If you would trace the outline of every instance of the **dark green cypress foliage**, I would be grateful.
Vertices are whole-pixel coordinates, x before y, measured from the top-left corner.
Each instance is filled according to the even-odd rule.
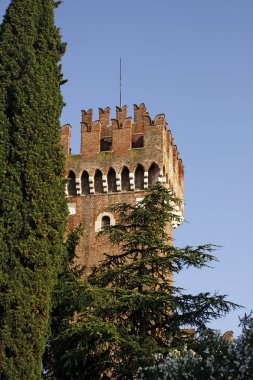
[[[65,253],[63,237],[67,212],[63,181],[64,159],[59,139],[60,131],[59,119],[62,108],[62,98],[60,92],[60,86],[62,78],[59,62],[66,46],[61,43],[59,32],[54,23],[54,11],[55,5],[53,0],[12,0],[0,28],[0,379],[21,379],[32,380],[41,378],[41,358],[44,350],[49,316],[51,295],[61,263],[61,258]]]

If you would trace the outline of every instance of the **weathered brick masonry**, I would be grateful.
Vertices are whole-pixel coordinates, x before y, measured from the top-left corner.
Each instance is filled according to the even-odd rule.
[[[79,155],[70,155],[71,128],[69,124],[63,126],[61,139],[67,159],[66,164],[66,177],[68,181],[66,188],[70,213],[68,220],[68,230],[72,229],[82,223],[84,233],[79,245],[77,253],[81,264],[85,265],[88,271],[90,267],[100,261],[103,256],[103,252],[116,252],[115,248],[110,247],[105,238],[96,239],[96,234],[105,223],[115,223],[114,216],[105,211],[110,204],[115,203],[129,202],[134,204],[144,196],[146,189],[157,181],[163,182],[166,187],[170,188],[174,195],[183,200],[184,196],[184,171],[182,162],[168,126],[164,114],[157,115],[153,121],[150,117],[143,102],[140,106],[134,105],[134,120],[127,116],[127,107],[116,107],[116,119],[110,119],[110,108],[99,109],[99,120],[93,122],[93,110],[82,111],[81,132],[81,151]],[[183,218],[183,201],[181,208],[178,212]],[[171,236],[173,227],[177,227],[176,223],[169,227]]]

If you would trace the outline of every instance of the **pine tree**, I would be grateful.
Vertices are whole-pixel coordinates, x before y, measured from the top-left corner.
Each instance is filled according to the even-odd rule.
[[[0,379],[27,379],[32,380],[41,378],[41,364],[48,327],[51,295],[61,263],[61,258],[65,253],[63,238],[67,213],[63,178],[64,158],[60,142],[60,130],[59,119],[63,103],[60,91],[62,76],[59,62],[66,47],[61,41],[59,32],[54,23],[54,9],[56,5],[53,0],[12,0],[0,28],[0,208]]]
[[[105,226],[100,234],[108,237],[111,244],[118,247],[118,253],[114,255],[106,253],[105,258],[100,265],[94,267],[88,279],[88,284],[79,294],[80,303],[75,316],[65,320],[54,339],[55,348],[58,359],[58,379],[100,379],[102,374],[114,379],[132,379],[140,366],[151,366],[159,354],[165,356],[174,349],[181,350],[192,337],[185,328],[192,327],[199,331],[205,330],[209,321],[222,316],[238,306],[226,300],[224,295],[205,293],[195,295],[187,294],[173,283],[171,275],[189,267],[203,268],[216,259],[211,253],[215,247],[211,245],[181,248],[173,247],[165,226],[178,216],[174,211],[174,205],[179,201],[171,196],[168,190],[158,183],[144,198],[138,205],[124,204],[112,205],[109,210],[116,216],[117,223],[113,226]]]
[[[84,268],[75,263],[76,256],[75,251],[81,235],[81,228],[77,228],[72,231],[68,237],[66,244],[68,254],[64,263],[63,269],[59,275],[59,280],[53,292],[53,305],[51,315],[51,333],[48,339],[47,349],[44,358],[44,368],[47,375],[47,379],[61,379],[59,380],[76,379],[98,379],[103,371],[112,366],[110,359],[110,352],[114,341],[117,336],[117,332],[114,326],[98,317],[90,315],[89,320],[83,320],[83,311],[91,308],[98,308],[104,304],[106,299],[111,303],[111,298],[106,289],[102,289],[91,286],[82,278]]]
[[[156,353],[164,354],[173,348],[182,348],[189,337],[186,328],[192,327],[200,331],[205,329],[210,320],[218,318],[228,313],[231,308],[235,309],[236,305],[226,300],[224,295],[205,293],[194,295],[185,293],[179,288],[173,284],[172,275],[188,267],[203,268],[216,258],[210,253],[216,248],[210,244],[204,246],[179,248],[173,246],[169,236],[166,231],[166,225],[179,217],[175,211],[175,205],[181,201],[172,197],[169,191],[160,184],[156,184],[138,205],[124,204],[113,205],[109,210],[116,215],[118,222],[115,226],[106,226],[99,234],[108,236],[110,243],[119,247],[119,253],[115,255],[106,254],[105,262],[93,269],[88,281],[93,285],[109,289],[114,294],[116,306],[114,318],[126,338],[126,344],[122,346],[121,356],[125,358],[123,362],[118,365],[118,371],[128,375],[129,369],[151,360]]]
[[[44,369],[47,379],[74,380],[83,379],[87,380],[94,379],[92,380],[100,379],[101,373],[111,370],[113,364],[111,358],[111,352],[113,347],[117,348],[117,342],[120,337],[115,326],[109,321],[103,320],[100,315],[90,313],[90,310],[99,310],[104,307],[104,303],[112,303],[111,294],[105,289],[89,285],[83,278],[83,267],[76,263],[76,250],[82,231],[81,226],[76,229],[72,230],[66,242],[67,254],[62,270],[59,274],[59,279],[53,293],[53,302],[51,316],[51,333],[49,337],[46,351],[44,357]],[[84,316],[87,311],[89,316],[88,319]]]

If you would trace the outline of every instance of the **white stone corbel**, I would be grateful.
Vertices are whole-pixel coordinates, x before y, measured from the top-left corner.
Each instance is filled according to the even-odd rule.
[[[134,177],[134,173],[129,173],[130,185],[130,190],[134,190],[135,188]]]
[[[118,192],[120,192],[122,190],[121,183],[121,174],[116,174],[116,187]]]
[[[157,182],[162,183],[164,182],[163,171],[164,170],[160,170],[159,172],[159,176],[158,177]]]
[[[148,189],[148,172],[145,171],[144,174],[144,189]]]
[[[184,222],[184,218],[183,213],[179,206],[180,205],[175,204],[175,202],[170,202],[173,203],[173,207],[174,209],[173,213],[175,216],[174,220],[171,223],[173,228],[177,228],[178,227]]]
[[[108,184],[107,177],[108,176],[104,175],[102,177],[103,190],[106,194],[108,191]]]
[[[76,187],[76,191],[77,195],[81,195],[81,182],[80,178],[76,177],[75,182]]]
[[[94,184],[94,176],[89,176],[89,185],[90,193],[93,194],[95,193]]]

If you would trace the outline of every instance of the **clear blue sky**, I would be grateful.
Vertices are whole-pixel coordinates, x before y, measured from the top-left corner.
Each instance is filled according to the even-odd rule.
[[[178,283],[191,292],[210,290],[228,294],[230,300],[244,305],[247,309],[232,313],[225,319],[213,323],[212,327],[225,331],[231,329],[238,333],[238,316],[253,309],[253,277],[252,226],[253,204],[252,196],[253,136],[253,0],[130,0],[126,1],[114,0],[65,0],[56,13],[57,23],[61,29],[64,41],[68,42],[68,49],[63,61],[63,70],[68,82],[62,89],[67,104],[63,111],[61,123],[72,123],[72,152],[78,153],[80,143],[80,110],[91,108],[103,107],[110,106],[115,115],[115,106],[119,104],[119,56],[123,61],[123,104],[127,104],[131,115],[133,103],[145,102],[152,117],[164,112],[185,166],[185,214],[187,222],[176,231],[175,244],[182,246],[186,244],[211,243],[223,245],[216,253],[220,261],[214,264],[214,269],[199,271],[187,271],[177,279]],[[0,11],[2,15],[10,1],[1,0]]]

